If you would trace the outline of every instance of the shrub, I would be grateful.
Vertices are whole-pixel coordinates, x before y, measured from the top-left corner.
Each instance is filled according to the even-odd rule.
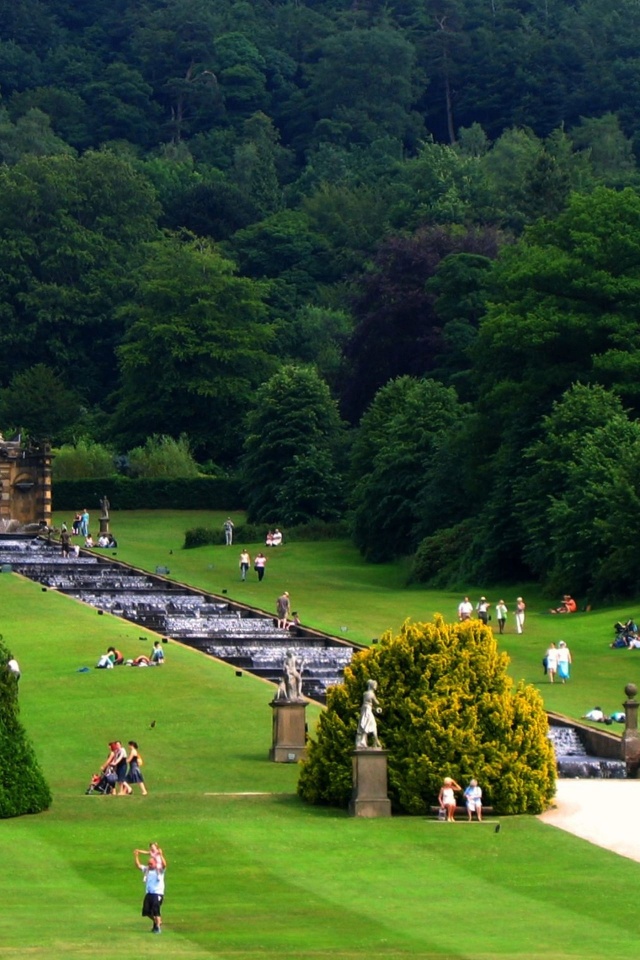
[[[342,521],[331,523],[318,520],[301,525],[289,527],[283,530],[283,542],[306,541],[317,541],[343,539],[348,536],[348,529],[346,523]],[[184,549],[196,548],[202,546],[224,544],[224,532],[221,524],[220,529],[215,529],[199,527],[187,530],[185,534]],[[253,524],[247,523],[234,526],[234,542],[241,544],[264,544],[267,528],[266,524]]]
[[[420,542],[414,556],[410,577],[410,581],[429,584],[434,587],[454,587],[464,578],[464,565],[473,532],[474,520],[467,519],[454,526],[440,530]]]
[[[96,510],[101,497],[106,494],[111,504],[112,511],[149,509],[202,510],[223,510],[228,511],[241,509],[237,481],[231,478],[196,477],[192,479],[182,478],[134,479],[119,476],[111,478],[71,481],[55,481],[53,485],[53,505],[56,512],[67,510],[74,511],[83,506]]]
[[[54,481],[98,478],[104,478],[116,475],[113,451],[106,447],[89,439],[82,439],[73,444],[66,444],[56,450],[52,468],[52,474]]]
[[[0,818],[7,818],[40,812],[48,808],[52,800],[50,790],[39,767],[35,754],[19,719],[18,682],[6,665],[12,656],[0,637]]]
[[[198,476],[198,467],[191,453],[188,438],[184,434],[177,440],[169,436],[155,436],[148,438],[144,446],[132,449],[128,455],[129,468],[133,477],[149,479],[156,478],[192,478]]]
[[[555,763],[553,749],[547,735],[547,720],[540,694],[533,686],[520,683],[514,688],[507,673],[508,655],[499,652],[492,632],[478,621],[447,625],[439,615],[431,623],[405,624],[397,638],[387,633],[379,644],[357,654],[345,671],[344,683],[328,691],[327,709],[320,717],[317,740],[310,742],[308,758],[303,767],[298,788],[299,795],[310,802],[347,806],[351,793],[351,759],[362,697],[368,679],[376,679],[382,712],[379,734],[384,747],[389,750],[389,793],[394,811],[423,815],[435,801],[444,775],[451,775],[461,784],[476,776],[482,787],[484,798],[500,814],[540,813],[551,801],[555,787]]]

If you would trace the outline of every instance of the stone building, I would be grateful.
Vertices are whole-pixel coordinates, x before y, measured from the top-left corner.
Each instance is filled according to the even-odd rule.
[[[50,526],[52,511],[51,475],[52,458],[51,447],[47,441],[36,443],[31,441],[24,443],[21,439],[13,440],[5,440],[0,433],[0,533],[12,531],[28,525],[45,523]]]

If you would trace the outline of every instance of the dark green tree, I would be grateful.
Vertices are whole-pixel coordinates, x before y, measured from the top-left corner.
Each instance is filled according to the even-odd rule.
[[[75,392],[69,388],[65,380],[44,364],[38,364],[31,368],[15,374],[7,388],[0,391],[0,421],[5,431],[25,431],[28,436],[40,440],[46,438],[55,443],[69,438],[81,415],[81,407],[79,399]]]
[[[316,739],[310,742],[308,758],[302,769],[298,787],[299,796],[312,803],[346,806],[351,796],[352,754],[363,691],[369,678],[378,682],[377,696],[382,709],[378,731],[383,747],[388,750],[389,793],[394,811],[423,816],[436,801],[443,774],[449,774],[462,784],[475,776],[483,787],[483,799],[502,814],[540,813],[550,802],[555,792],[555,757],[547,732],[547,719],[539,692],[523,682],[514,687],[508,673],[508,655],[499,652],[492,632],[477,621],[447,626],[439,615],[430,623],[405,623],[397,637],[387,632],[376,646],[355,655],[345,672],[344,683],[329,690],[327,708],[320,717]]]
[[[344,452],[344,427],[328,388],[313,369],[288,365],[283,367],[258,390],[253,408],[248,417],[242,464],[249,520],[291,525],[312,519],[335,520],[340,516],[343,505],[343,482],[341,464]]]
[[[425,518],[425,490],[431,487],[430,481],[439,457],[439,448],[464,413],[454,390],[432,380],[419,380],[406,376],[390,382],[378,392],[371,406],[362,419],[353,447],[352,458],[350,503],[354,541],[366,559],[377,562],[412,553],[424,532]],[[430,503],[430,515],[438,513],[434,503]],[[441,506],[446,487],[442,489],[438,498]]]
[[[266,321],[266,285],[236,275],[236,266],[209,243],[195,238],[170,235],[150,247],[147,261],[139,275],[136,295],[122,313],[128,329],[119,351],[122,379],[113,429],[123,448],[141,444],[161,427],[164,434],[177,438],[187,433],[196,454],[227,464],[238,456],[240,444],[238,438],[244,414],[252,402],[255,389],[273,372],[275,361],[269,352],[273,337],[273,327]]]
[[[18,679],[6,666],[12,655],[0,634],[0,819],[39,813],[47,809],[52,803],[51,793],[38,763],[34,750],[22,725],[19,714]]]
[[[640,423],[629,420],[618,397],[599,386],[575,385],[554,405],[550,414],[542,420],[542,437],[524,451],[524,469],[515,484],[523,541],[523,557],[535,575],[543,580],[550,591],[569,592],[591,598],[634,596],[640,584],[640,577],[635,559],[635,545],[640,523],[640,498],[638,491],[640,440]]]

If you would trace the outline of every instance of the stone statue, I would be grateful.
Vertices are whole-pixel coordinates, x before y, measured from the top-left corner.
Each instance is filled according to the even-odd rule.
[[[293,651],[288,649],[284,663],[283,671],[287,700],[303,700],[302,685],[302,672],[304,665],[304,661],[298,659]]]
[[[375,680],[369,680],[363,696],[361,711],[357,730],[355,743],[356,749],[368,749],[368,737],[372,736],[373,748],[377,749],[381,749],[381,745],[378,739],[377,732],[377,724],[374,712],[380,714],[381,712],[376,695],[377,683]]]
[[[109,518],[110,503],[106,495],[105,495],[99,500],[102,510],[100,519],[104,520],[108,520]]]

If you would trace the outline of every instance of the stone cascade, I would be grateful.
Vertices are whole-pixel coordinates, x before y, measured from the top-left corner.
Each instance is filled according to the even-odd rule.
[[[565,778],[590,778],[621,779],[627,776],[626,764],[624,760],[609,759],[589,755],[581,739],[577,728],[569,726],[556,726],[550,725],[548,737],[553,744],[557,762],[558,776]]]
[[[275,683],[279,682],[287,650],[291,650],[304,662],[303,681],[304,695],[324,702],[328,688],[341,681],[344,669],[353,655],[355,646],[301,626],[281,630],[273,617],[218,596],[203,593],[160,576],[133,569],[109,556],[83,553],[77,558],[62,558],[59,546],[37,538],[0,537],[0,564],[4,570],[14,570],[44,586],[80,600],[102,611],[125,619],[194,648]]]

